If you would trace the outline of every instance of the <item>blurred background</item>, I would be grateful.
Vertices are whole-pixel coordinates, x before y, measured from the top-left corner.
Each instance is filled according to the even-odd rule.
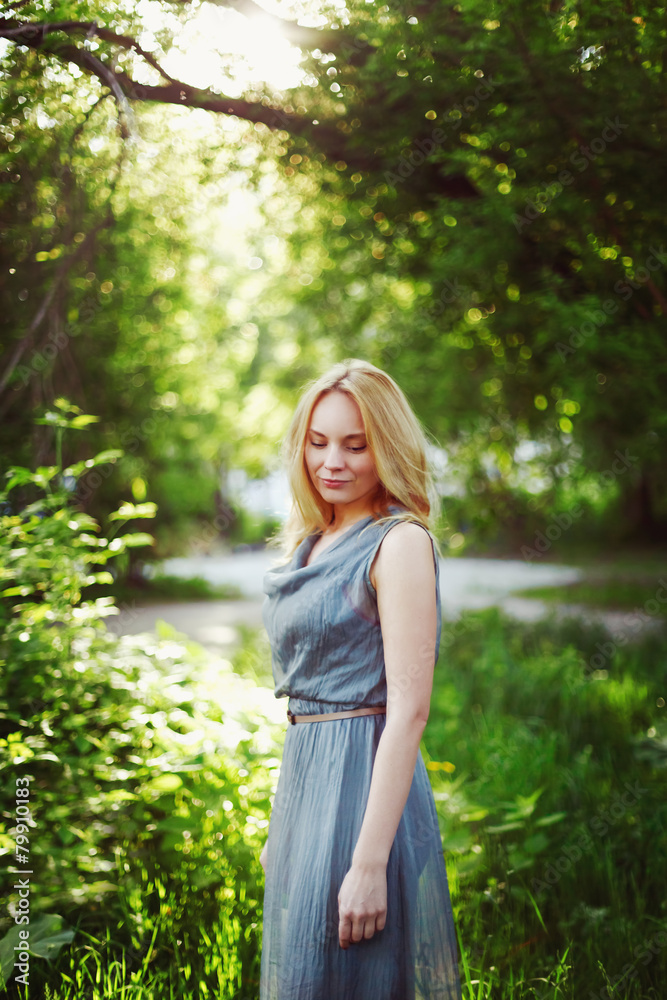
[[[290,506],[278,448],[303,384],[346,356],[364,358],[389,372],[404,390],[429,435],[440,500],[435,527],[442,553],[443,639],[423,752],[432,778],[457,922],[465,996],[497,998],[663,997],[667,970],[666,854],[667,664],[666,278],[663,66],[667,32],[664,7],[631,2],[398,3],[223,0],[145,0],[116,3],[16,0],[0,16],[1,200],[0,491],[0,742],[7,911],[0,914],[0,960],[9,995],[71,997],[258,997],[263,872],[258,864],[280,765],[285,704],[273,698],[270,655],[261,625],[262,577],[274,557],[264,547]],[[29,859],[33,867],[29,984],[14,965],[18,897],[11,883]],[[17,777],[36,799],[29,829],[17,832]]]

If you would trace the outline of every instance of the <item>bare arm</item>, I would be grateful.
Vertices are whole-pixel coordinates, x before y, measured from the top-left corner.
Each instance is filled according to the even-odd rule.
[[[412,782],[419,746],[428,717],[433,679],[437,618],[434,568],[431,542],[425,531],[417,525],[402,523],[393,528],[384,539],[376,561],[374,574],[383,639],[388,693],[386,725],[378,746],[365,816],[353,858],[354,863],[387,863],[390,851]]]
[[[431,542],[425,531],[417,525],[402,522],[388,532],[379,550],[373,573],[383,638],[388,695],[386,724],[377,749],[365,815],[349,872],[339,894],[340,942],[343,947],[384,928],[386,913],[386,864],[412,783],[420,743],[428,717],[433,680],[437,618],[434,562]]]

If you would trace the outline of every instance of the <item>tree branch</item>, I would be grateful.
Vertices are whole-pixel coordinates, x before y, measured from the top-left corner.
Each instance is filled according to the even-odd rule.
[[[86,72],[96,76],[104,86],[109,87],[116,98],[122,102],[129,100],[150,101],[198,108],[235,116],[254,123],[262,123],[271,129],[284,129],[297,134],[317,128],[309,119],[261,103],[226,97],[208,90],[200,90],[171,77],[162,70],[152,56],[144,52],[133,39],[100,29],[95,23],[69,22],[47,25],[29,23],[19,24],[0,18],[0,35],[22,45],[51,54],[63,61],[72,62]],[[169,83],[165,86],[140,84],[120,70],[113,71],[108,65],[88,50],[58,41],[47,42],[47,34],[58,31],[93,33],[136,51],[150,62]],[[330,137],[340,141],[339,132],[328,126],[319,126],[319,134],[331,133]]]
[[[237,117],[255,124],[261,123],[271,130],[284,130],[293,135],[303,136],[333,161],[344,161],[350,168],[371,172],[382,168],[382,158],[368,148],[355,147],[347,143],[343,132],[335,125],[328,122],[314,124],[311,118],[263,103],[228,97],[209,90],[202,90],[169,77],[166,85],[140,84],[118,68],[113,72],[109,65],[87,50],[57,40],[49,41],[47,37],[49,25],[25,24],[0,20],[0,36],[8,37],[20,44],[51,54],[63,61],[72,62],[86,72],[95,75],[103,85],[109,87],[122,110],[127,113],[129,101],[149,101],[196,108]],[[456,198],[478,196],[478,192],[464,175],[444,176],[440,165],[430,164],[420,169],[420,177],[427,188]],[[73,32],[76,22],[62,22]],[[82,31],[90,26],[81,22],[77,28]],[[114,42],[123,37],[108,33]],[[132,39],[125,39],[128,47],[134,47]],[[123,135],[127,136],[126,126]]]
[[[127,50],[134,51],[149,63],[165,79],[170,82],[175,82],[173,78],[160,66],[155,57],[145,50],[131,37],[118,34],[100,26],[95,22],[84,22],[72,21],[38,24],[31,22],[26,22],[19,24],[8,19],[0,19],[0,37],[33,47],[40,47],[47,35],[55,32],[74,33],[83,33],[89,38],[94,35],[106,41],[119,45]]]

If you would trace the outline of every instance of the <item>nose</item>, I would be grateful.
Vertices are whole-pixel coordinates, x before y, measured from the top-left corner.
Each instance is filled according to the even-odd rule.
[[[341,469],[344,465],[342,453],[336,445],[332,443],[327,449],[324,462],[324,468],[327,470],[334,470]]]

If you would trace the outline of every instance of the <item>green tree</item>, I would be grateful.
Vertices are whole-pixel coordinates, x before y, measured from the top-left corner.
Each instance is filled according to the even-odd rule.
[[[196,123],[187,109],[171,109],[168,132],[160,109],[147,106],[136,116],[125,107],[119,123],[116,107],[97,79],[88,77],[72,65],[44,64],[35,51],[18,49],[5,62],[2,117],[5,137],[3,201],[3,277],[0,296],[8,324],[0,366],[0,445],[5,463],[42,464],[53,460],[56,443],[53,427],[32,422],[62,394],[101,416],[91,434],[93,448],[122,450],[122,457],[92,467],[79,479],[74,500],[93,516],[105,516],[121,499],[154,500],[160,508],[155,532],[163,552],[178,542],[180,525],[190,538],[199,520],[205,542],[232,525],[233,513],[216,517],[214,495],[221,482],[221,470],[234,461],[242,396],[238,387],[252,363],[252,328],[227,312],[232,293],[247,280],[236,273],[236,260],[214,246],[215,224],[209,206],[226,198],[222,185],[237,175],[242,182],[243,126],[228,149],[219,149],[221,141],[205,114]],[[91,444],[71,441],[67,460],[89,457]],[[250,448],[246,460],[251,468],[258,460]]]
[[[21,63],[82,75],[68,84],[74,93],[91,81],[116,104],[122,141],[131,111],[143,104],[177,105],[246,121],[263,156],[256,160],[257,180],[268,157],[277,163],[284,182],[267,201],[269,211],[289,197],[299,212],[275,303],[256,309],[256,350],[240,377],[269,382],[277,399],[328,360],[357,352],[385,366],[402,382],[459,470],[473,507],[513,522],[520,500],[547,510],[585,498],[623,518],[626,534],[666,537],[665,475],[660,455],[667,418],[661,405],[666,371],[664,337],[666,251],[662,243],[661,137],[665,129],[661,79],[665,32],[663,9],[644,5],[519,2],[374,6],[355,0],[344,9],[317,7],[327,27],[316,29],[276,19],[276,27],[304,50],[304,84],[284,95],[256,85],[240,97],[195,88],[159,67],[180,25],[194,15],[187,4],[161,4],[166,26],[148,54],[138,43],[142,22],[134,7],[20,5],[0,28],[17,49],[5,57],[10,71]],[[250,0],[236,1],[234,8],[252,17],[259,10]],[[536,455],[531,465],[517,459],[531,444]]]

